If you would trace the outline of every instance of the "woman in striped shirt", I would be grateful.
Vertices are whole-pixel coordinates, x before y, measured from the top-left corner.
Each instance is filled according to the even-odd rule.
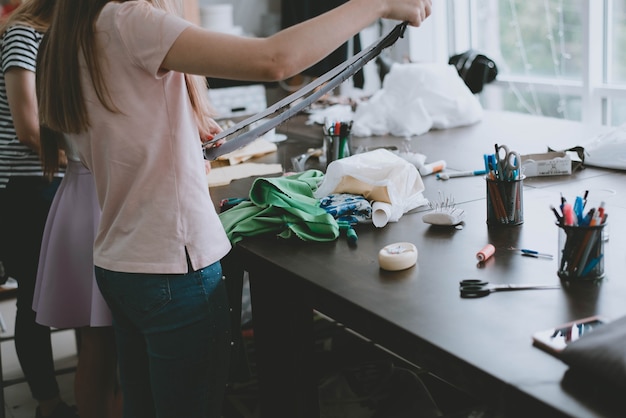
[[[61,400],[55,374],[49,328],[36,323],[32,303],[42,234],[50,204],[60,181],[58,177],[49,182],[43,176],[39,156],[39,131],[38,108],[35,90],[35,62],[41,39],[50,22],[52,9],[55,2],[38,0],[27,2],[13,12],[0,28],[0,257],[3,261],[8,274],[18,280],[17,309],[15,331],[15,345],[19,361],[33,396],[39,403],[35,416],[76,417],[75,411]]]

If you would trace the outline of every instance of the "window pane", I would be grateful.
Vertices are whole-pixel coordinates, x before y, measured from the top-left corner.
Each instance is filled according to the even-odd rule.
[[[619,126],[626,123],[626,99],[614,99],[610,101],[610,114],[611,118],[610,123],[611,126]]]
[[[612,39],[610,51],[610,68],[608,82],[617,83],[626,83],[626,1],[622,0],[613,0],[610,12],[610,16],[612,32],[608,34],[608,39]]]
[[[500,73],[505,74],[580,80],[582,74],[582,0],[549,0],[539,1],[517,0],[474,0],[477,10],[474,47],[496,61]]]
[[[515,88],[515,86],[489,86],[481,96],[481,103],[485,109],[503,110],[559,118],[565,118],[571,120],[582,120],[582,99],[578,96],[563,95],[556,92],[537,92],[531,87],[527,87]]]

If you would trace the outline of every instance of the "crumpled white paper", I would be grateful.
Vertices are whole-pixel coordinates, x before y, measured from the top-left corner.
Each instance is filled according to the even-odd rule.
[[[483,119],[483,110],[476,96],[474,96],[460,77],[455,67],[447,64],[425,63],[395,63],[385,78],[382,88],[373,95],[369,101],[360,102],[354,114],[353,121],[352,134],[358,136],[389,135],[406,137],[423,134],[432,129],[443,129],[473,124]]]
[[[585,152],[585,157],[584,164],[592,166],[615,169],[626,170],[626,123],[607,132],[605,132],[597,135],[587,143],[583,145]]]

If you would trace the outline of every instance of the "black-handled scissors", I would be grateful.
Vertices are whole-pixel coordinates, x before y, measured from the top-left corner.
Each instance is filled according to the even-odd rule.
[[[535,289],[557,289],[561,287],[558,285],[543,285],[539,284],[533,285],[523,285],[507,284],[497,285],[489,284],[488,282],[476,279],[467,279],[460,281],[460,293],[462,298],[477,298],[486,296],[493,292],[500,291],[528,290]]]

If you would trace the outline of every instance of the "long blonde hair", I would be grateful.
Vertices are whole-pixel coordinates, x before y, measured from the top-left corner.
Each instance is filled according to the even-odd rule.
[[[18,24],[31,27],[39,32],[43,33],[47,31],[51,21],[55,3],[54,1],[46,0],[27,0],[18,6],[0,25],[0,37],[3,36],[7,29],[11,26]]]
[[[40,120],[42,124],[54,131],[75,134],[88,130],[90,126],[89,117],[80,80],[79,53],[83,53],[87,68],[97,96],[101,103],[111,112],[119,112],[104,81],[100,63],[103,58],[98,55],[94,31],[96,19],[103,7],[112,0],[47,0],[56,5],[52,22],[40,48],[37,84]],[[200,132],[208,132],[211,125],[211,109],[208,99],[206,78],[185,74],[187,88],[195,118]],[[180,2],[175,0],[149,0],[155,7],[180,16],[182,9]],[[46,157],[53,159],[58,153],[51,149],[45,152],[50,154]]]

